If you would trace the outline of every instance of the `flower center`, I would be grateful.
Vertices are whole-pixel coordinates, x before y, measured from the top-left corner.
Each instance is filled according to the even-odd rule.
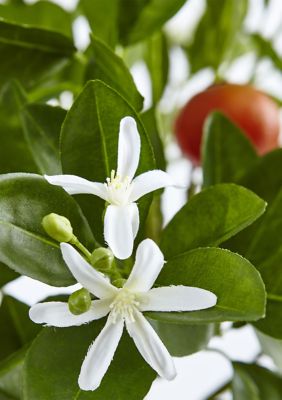
[[[117,320],[121,318],[125,319],[128,322],[135,322],[134,316],[134,312],[140,304],[136,299],[136,294],[132,293],[129,289],[125,288],[119,289],[119,291],[113,302],[109,306],[111,310],[110,317],[112,323],[116,323]]]
[[[131,184],[130,178],[127,176],[123,178],[116,174],[115,170],[111,170],[111,177],[106,179],[106,183],[105,184],[107,188],[109,197],[109,201],[111,204],[120,205],[124,205],[128,203],[129,196],[131,192],[132,185]]]

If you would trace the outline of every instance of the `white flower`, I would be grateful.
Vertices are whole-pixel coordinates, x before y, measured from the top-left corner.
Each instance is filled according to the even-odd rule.
[[[83,314],[76,316],[70,312],[67,303],[59,302],[53,302],[38,304],[30,308],[30,317],[34,322],[59,327],[66,327],[83,324],[109,315],[105,326],[90,347],[82,366],[79,378],[79,385],[82,390],[94,390],[98,387],[110,364],[122,334],[125,325],[137,348],[145,360],[160,376],[169,380],[174,378],[176,373],[173,361],[164,345],[142,313],[146,311],[191,311],[209,308],[216,304],[216,295],[206,290],[194,287],[176,286],[153,288],[152,287],[164,264],[163,255],[156,244],[151,239],[146,239],[138,246],[135,264],[129,277],[123,287],[119,289],[111,284],[107,278],[88,264],[72,246],[66,243],[61,244],[62,255],[65,261],[76,280],[100,300],[93,300],[90,309]]]
[[[116,257],[120,259],[125,259],[131,256],[133,249],[133,243],[139,228],[139,212],[136,201],[143,196],[155,190],[176,184],[166,172],[159,170],[154,170],[146,172],[134,178],[139,163],[140,151],[140,139],[135,120],[131,117],[126,117],[121,120],[120,125],[118,148],[118,162],[117,171],[112,171],[111,176],[106,179],[106,183],[102,183],[92,182],[77,176],[71,175],[44,176],[49,183],[63,187],[70,194],[77,194],[86,193],[98,196],[110,204],[106,210],[104,221],[104,236],[106,241]]]

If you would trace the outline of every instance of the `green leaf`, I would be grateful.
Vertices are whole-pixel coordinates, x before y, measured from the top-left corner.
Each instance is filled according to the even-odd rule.
[[[182,285],[202,288],[213,292],[217,297],[217,302],[216,306],[205,310],[189,312],[178,312],[146,313],[149,318],[169,323],[189,324],[228,321],[251,321],[256,320],[264,316],[265,300],[265,292],[263,282],[258,272],[249,261],[238,255],[227,250],[216,248],[203,248],[196,249],[173,258],[166,263],[157,281],[159,286]]]
[[[255,48],[258,57],[263,58],[265,57],[270,58],[275,67],[279,70],[281,70],[282,68],[282,62],[281,57],[275,50],[272,43],[258,34],[251,34],[251,39]]]
[[[0,93],[0,137],[1,141],[0,152],[0,173],[16,172],[20,171],[25,172],[38,172],[38,171],[24,137],[19,116],[20,109],[26,102],[25,94],[20,86],[15,80],[5,85]]]
[[[282,171],[281,167],[282,163],[282,149],[277,149],[258,159],[251,168],[247,170],[245,174],[238,181],[239,184],[248,188],[262,198],[267,201],[269,207],[276,197],[282,186]],[[224,244],[233,251],[239,252],[240,254],[245,255],[261,223],[263,223],[264,217],[262,217],[254,224]]]
[[[130,72],[121,58],[114,53],[110,48],[96,37],[92,37],[91,48],[93,55],[88,66],[86,73],[87,80],[98,79],[104,82],[116,90],[137,110],[141,110],[143,106],[143,98],[138,91],[136,87]]]
[[[193,39],[187,50],[192,74],[205,67],[212,67],[217,71],[222,62],[233,59],[234,46],[236,48],[236,40],[239,40],[239,33],[242,29],[242,23],[245,17],[247,11],[248,1],[244,0],[239,1],[235,0],[224,0],[220,1],[214,0],[207,0],[207,6],[204,14],[198,25]]]
[[[254,165],[242,176],[238,182],[239,184],[248,188],[256,193],[270,204],[276,196],[278,192],[282,186],[282,171],[281,167],[282,163],[282,149],[277,149],[261,157],[260,157]]]
[[[156,112],[155,108],[151,108],[143,112],[140,116],[141,120],[148,134],[153,148],[156,161],[156,168],[163,170],[166,170],[166,161],[164,151],[164,146],[161,137],[160,137],[158,125],[156,117]]]
[[[260,366],[253,364],[247,364],[236,362],[233,363],[234,371],[234,376],[232,384],[233,400],[262,400],[266,399],[277,400],[281,400],[282,386],[282,378],[277,374]]]
[[[0,288],[6,284],[7,283],[15,279],[19,276],[16,272],[7,267],[5,264],[1,263],[0,264]]]
[[[206,189],[192,197],[188,202],[176,215],[166,227],[163,232],[161,240],[161,248],[167,258],[174,256],[197,247],[212,246],[216,246],[223,242],[245,228],[258,218],[265,211],[265,202],[256,195],[245,188],[232,184],[219,184]]]
[[[114,90],[100,81],[90,81],[75,101],[68,113],[62,128],[61,141],[61,157],[63,172],[67,174],[73,174],[97,182],[104,182],[110,175],[111,170],[116,170],[117,164],[117,158],[118,136],[120,121],[124,116],[131,116],[136,120],[141,140],[141,155],[137,175],[148,170],[154,169],[154,159],[149,141],[142,124],[133,108]],[[77,198],[95,233],[95,238],[103,244],[103,231],[102,216],[106,202],[95,196],[91,195],[78,195]],[[147,215],[147,211],[151,200],[151,196],[147,196],[139,202],[141,229]]]
[[[48,74],[50,75],[54,70],[55,67],[58,67],[72,55],[75,49],[70,39],[58,33],[41,29],[28,27],[5,22],[0,20],[0,51],[2,59],[0,67],[0,89],[8,79],[16,78],[26,87],[32,87],[37,82]]]
[[[212,324],[185,325],[172,323],[165,323],[161,321],[148,318],[149,321],[165,345],[169,352],[173,356],[180,357],[189,355],[199,351],[205,348],[210,340],[214,333],[214,325]]]
[[[281,189],[275,200],[268,208],[263,218],[263,220],[256,232],[246,253],[246,257],[253,263],[254,263],[261,274],[265,283],[268,294],[281,296],[281,307],[282,305],[282,271],[281,267],[282,261],[282,244],[280,239],[280,235],[282,228],[282,217],[281,213],[282,205],[282,191]]]
[[[22,375],[24,363],[24,359],[27,351],[27,346],[24,346],[23,348],[14,353],[6,359],[0,363],[0,400],[22,400],[23,383],[23,379]],[[2,398],[2,391],[6,394],[4,396],[8,396]]]
[[[132,400],[139,400],[144,398],[149,389],[155,377],[155,372],[147,365],[138,352],[132,340],[124,333],[112,362],[99,388],[93,392],[84,392],[79,389],[77,382],[81,365],[86,354],[88,347],[99,333],[104,324],[104,320],[98,320],[92,324],[64,329],[57,329],[45,328],[32,345],[26,359],[24,373],[24,399],[29,400],[87,400],[103,400],[107,399]]]
[[[40,176],[28,174],[8,174],[0,176],[0,261],[20,273],[54,286],[69,286],[74,280],[62,258],[58,243],[47,237],[41,225],[42,218],[52,212],[66,216],[71,222],[75,235],[87,246],[94,246],[93,237],[89,227],[80,209],[72,197],[62,189],[49,184]]]
[[[225,116],[219,112],[215,112],[209,116],[204,128],[203,151],[203,164],[204,186],[209,186],[217,183],[228,182],[236,182],[240,176],[244,173],[251,167],[258,157],[254,148],[249,140],[243,132]]]
[[[118,36],[117,28],[118,12],[118,6],[119,4],[117,0],[80,0],[79,6],[81,8],[88,20],[94,35],[102,40],[110,46],[114,48],[116,44]]]
[[[71,19],[71,15],[66,11],[57,5],[48,1],[42,0],[34,4],[27,4],[23,3],[19,4],[10,4],[0,5],[0,17],[7,21],[22,24],[29,25],[34,27],[43,28],[59,32],[68,36],[72,37]]]
[[[1,342],[0,351],[0,359],[2,360],[15,351],[16,351],[29,342],[35,337],[41,328],[41,327],[33,323],[29,318],[28,312],[29,308],[27,305],[9,296],[4,296],[0,309],[0,338]],[[1,368],[0,371],[0,389],[4,389],[1,386]]]
[[[142,40],[161,28],[164,23],[169,19],[184,5],[186,0],[136,0],[129,2],[126,0],[121,0],[120,5],[120,36],[122,44],[131,44]]]
[[[149,70],[151,78],[152,90],[152,94],[153,104],[155,105],[161,98],[167,83],[169,70],[169,50],[167,41],[165,35],[161,32],[157,32],[148,39],[146,44],[145,61]]]
[[[21,112],[23,127],[26,139],[38,168],[42,174],[46,174],[53,175],[61,173],[61,167],[59,153],[59,139],[61,126],[66,115],[66,111],[58,107],[54,107],[43,104],[29,104]]]

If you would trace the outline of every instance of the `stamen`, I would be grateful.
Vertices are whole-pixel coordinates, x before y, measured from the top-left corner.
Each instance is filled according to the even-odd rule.
[[[109,307],[111,311],[110,316],[112,323],[116,323],[117,320],[121,318],[129,322],[135,322],[134,311],[139,308],[140,303],[136,299],[136,295],[125,288],[121,288],[114,300]]]

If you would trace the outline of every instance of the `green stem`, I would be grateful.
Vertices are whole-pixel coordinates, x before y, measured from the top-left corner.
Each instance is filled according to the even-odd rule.
[[[91,258],[91,254],[85,246],[80,242],[76,236],[74,236],[72,240],[71,239],[70,243],[76,246],[90,261]]]

